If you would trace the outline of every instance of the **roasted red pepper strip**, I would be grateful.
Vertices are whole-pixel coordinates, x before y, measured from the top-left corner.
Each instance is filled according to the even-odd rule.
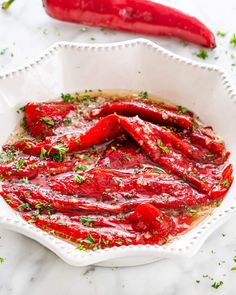
[[[213,153],[220,155],[224,155],[225,160],[228,158],[229,154],[230,153],[225,150],[225,147],[221,140],[218,138],[217,138],[212,129],[213,128],[207,127],[209,128],[200,128],[200,127],[195,129],[187,135],[191,136],[190,137],[192,142],[199,145],[200,146],[206,148]]]
[[[29,212],[30,213],[23,213],[22,215],[24,219],[29,220],[33,223],[38,227],[47,231],[52,232],[56,235],[62,236],[70,241],[78,243],[82,245],[87,249],[91,249],[96,250],[98,246],[101,248],[106,248],[109,244],[109,246],[113,246],[128,245],[132,240],[132,244],[134,242],[136,237],[135,232],[129,232],[124,230],[112,228],[102,227],[95,230],[93,228],[85,226],[79,222],[71,220],[69,216],[62,214],[53,214],[49,216],[44,214],[40,215],[40,218],[36,218],[33,213]]]
[[[129,141],[115,141],[110,144],[107,148],[104,155],[98,162],[96,166],[99,167],[115,169],[121,169],[142,168],[144,164],[150,167],[157,166],[141,149],[135,142]],[[156,169],[160,172],[163,170],[159,169]]]
[[[23,151],[26,154],[39,156],[44,150],[44,156],[55,156],[61,160],[63,155],[68,152],[74,152],[82,150],[90,147],[94,145],[98,145],[110,140],[116,138],[122,134],[121,126],[117,122],[117,115],[110,115],[97,122],[96,124],[83,134],[69,135],[58,137],[53,137],[40,142],[31,141],[23,140],[18,142],[12,146],[6,145],[3,147],[6,151],[9,147]]]
[[[134,116],[138,115],[142,119],[156,123],[159,123],[165,125],[169,125],[176,126],[182,128],[187,129],[191,128],[193,123],[193,119],[190,115],[178,113],[178,108],[176,111],[162,108],[162,107],[152,105],[140,102],[132,101],[118,101],[120,102],[115,102],[107,104],[100,109],[91,111],[91,117],[101,117],[109,115],[115,113],[119,115],[128,116]]]
[[[76,161],[71,161],[59,163],[55,161],[49,161],[41,160],[41,161],[37,158],[33,157],[25,158],[20,156],[17,160],[0,164],[0,176],[5,179],[9,181],[10,180],[21,179],[25,178],[32,179],[36,178],[40,174],[58,174],[70,171],[72,171],[75,166]]]
[[[53,178],[48,180],[49,185],[52,190],[58,191],[62,194],[66,194],[77,195],[85,197],[93,197],[104,200],[110,199],[110,196],[114,196],[114,193],[128,199],[135,198],[138,194],[144,197],[150,197],[162,199],[164,202],[165,196],[172,196],[170,198],[179,198],[190,197],[196,200],[201,195],[189,185],[182,182],[173,175],[165,174],[152,173],[147,174],[143,173],[139,174],[128,174],[112,170],[95,168],[87,173],[77,175],[74,174],[64,177]],[[166,202],[168,202],[168,197],[167,198]]]
[[[69,211],[73,211],[80,210],[88,212],[105,213],[121,213],[128,212],[135,209],[139,204],[146,203],[148,202],[159,208],[169,209],[174,208],[176,209],[181,208],[184,206],[197,206],[200,202],[205,200],[207,198],[205,196],[201,195],[196,199],[191,196],[186,198],[179,198],[171,197],[167,195],[164,197],[160,196],[156,198],[144,197],[140,196],[136,198],[126,201],[121,201],[117,204],[111,204],[114,202],[97,202],[95,199],[79,198],[72,196],[68,196],[35,187],[18,184],[13,187],[10,185],[5,183],[2,187],[3,195],[8,196],[16,195],[26,202],[35,207],[40,204],[44,207],[48,207],[49,206],[54,209],[62,212]]]
[[[206,47],[212,48],[216,47],[214,35],[205,25],[195,18],[188,15],[178,10],[155,2],[144,0],[118,0],[114,1],[110,0],[105,0],[101,1],[93,0],[88,1],[74,0],[61,1],[57,0],[44,0],[44,5],[47,13],[51,16],[57,19],[88,25],[128,31],[145,34],[171,36],[177,37]]]
[[[31,135],[35,137],[44,138],[45,136],[49,136],[54,135],[53,133],[54,129],[60,125],[68,114],[71,111],[76,109],[76,106],[73,104],[67,104],[59,102],[53,102],[49,103],[28,103],[25,107],[25,112],[26,126],[31,134]]]
[[[120,117],[120,123],[125,130],[130,134],[141,147],[151,158],[153,160],[169,171],[176,174],[180,177],[185,181],[192,184],[198,189],[204,192],[209,192],[213,188],[214,184],[218,183],[220,179],[220,171],[218,171],[218,168],[213,165],[207,164],[201,164],[193,162],[188,160],[176,145],[177,149],[173,148],[170,144],[172,139],[168,138],[168,133],[167,136],[163,132],[163,136],[160,138],[159,127],[151,123],[145,122],[138,118],[130,118]],[[167,144],[164,144],[166,139]]]

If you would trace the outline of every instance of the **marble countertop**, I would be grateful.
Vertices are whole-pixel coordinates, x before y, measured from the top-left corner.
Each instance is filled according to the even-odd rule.
[[[193,258],[164,260],[144,266],[125,268],[106,268],[90,266],[90,267],[77,268],[67,265],[48,250],[26,237],[0,228],[0,295],[47,295],[51,294],[64,295],[80,294],[85,295],[89,294],[98,295],[114,294],[145,295],[153,294],[160,295],[216,294],[227,295],[236,294],[236,270],[232,270],[236,265],[236,231],[236,218],[233,218],[210,236],[201,249]],[[5,12],[0,11],[0,74],[28,62],[37,56],[51,44],[61,40],[80,42],[114,42],[133,38],[137,35],[85,27],[79,25],[60,22],[49,18],[45,13],[39,0],[30,1],[24,0],[17,0],[9,11]],[[208,52],[209,57],[203,62],[212,63],[224,67],[236,85],[236,48],[229,43],[230,38],[236,31],[236,4],[235,0],[216,1],[212,0],[200,0],[196,1],[182,0],[169,0],[164,2],[182,9],[198,17],[211,27],[215,33],[220,30],[227,33],[225,37],[217,36],[218,47],[214,50]],[[193,45],[187,45],[182,42],[172,39],[148,37],[160,45],[178,54],[192,59],[199,60],[195,53],[200,49]],[[218,289],[212,287],[214,282],[224,282]]]

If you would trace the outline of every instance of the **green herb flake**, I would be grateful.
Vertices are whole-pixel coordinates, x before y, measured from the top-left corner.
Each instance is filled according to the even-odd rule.
[[[1,264],[6,260],[4,258],[0,257],[0,264]]]
[[[229,270],[234,271],[236,270],[236,267],[233,267]]]
[[[159,138],[156,143],[159,148],[160,148],[163,153],[168,154],[169,152],[169,151],[168,147],[164,146],[161,140]]]
[[[229,184],[228,179],[226,179],[222,181],[221,184],[226,187],[229,187]]]
[[[212,287],[216,289],[217,289],[223,285],[223,281],[218,281],[220,282],[215,282],[210,286]]]
[[[54,122],[50,117],[44,116],[46,117],[42,117],[41,120],[45,122],[47,125],[51,126],[55,126],[56,124],[55,120]]]
[[[78,183],[81,183],[85,181],[85,178],[82,176],[79,175],[75,176],[74,180]]]
[[[178,114],[182,115],[180,114],[186,114],[189,110],[186,108],[181,106],[177,106],[178,110],[179,108]]]
[[[88,235],[85,241],[90,244],[94,245],[95,242],[93,236],[92,238],[91,234],[88,234]]]
[[[23,159],[21,160],[19,160],[16,164],[16,166],[15,164],[16,168],[18,171],[21,170],[22,167],[26,161]]]
[[[208,58],[208,52],[206,50],[202,49],[201,48],[198,52],[192,53],[199,58],[203,59],[204,60]]]
[[[41,147],[40,158],[42,160],[44,160],[46,157],[46,153],[47,153],[46,149],[42,148]]]
[[[230,42],[231,45],[236,46],[236,34],[234,33],[231,37],[229,42]]]
[[[26,209],[30,209],[30,207],[28,203],[23,203],[16,208],[20,211],[22,211]]]
[[[217,31],[216,35],[221,37],[225,37],[226,36],[226,32],[221,31]]]
[[[61,93],[61,97],[63,101],[69,103],[67,102],[72,102],[76,101],[76,97],[73,97],[71,94],[67,93],[63,94],[65,93]]]
[[[168,115],[164,113],[162,115],[163,120],[167,120],[168,119]]]
[[[70,117],[66,117],[64,120],[65,125],[66,124],[68,124],[72,123],[72,118]]]
[[[59,144],[54,146],[53,145],[53,149],[58,151],[58,152],[52,155],[53,159],[57,161],[57,162],[61,162],[63,159],[64,154],[70,149],[66,148],[63,144]]]
[[[155,172],[162,174],[164,173],[160,168],[154,167],[151,169]]]
[[[88,227],[92,227],[93,223],[95,220],[94,218],[86,217],[80,217],[80,221],[83,225]]]
[[[138,94],[141,98],[145,99],[148,99],[149,95],[147,91],[142,91]]]
[[[78,163],[75,168],[76,173],[78,171],[83,171],[84,172],[88,170],[88,167],[85,165],[80,164],[82,163]]]
[[[77,246],[75,249],[78,250],[83,251],[87,251],[85,247],[82,245]]]
[[[4,48],[0,50],[0,55],[3,55],[7,52],[8,48]]]
[[[28,177],[23,177],[21,180],[23,183],[28,184],[29,182]]]

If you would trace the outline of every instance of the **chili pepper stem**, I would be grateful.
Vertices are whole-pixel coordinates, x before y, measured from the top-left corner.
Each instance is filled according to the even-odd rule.
[[[7,0],[9,1],[4,1],[2,4],[2,8],[3,10],[7,10],[15,0]]]

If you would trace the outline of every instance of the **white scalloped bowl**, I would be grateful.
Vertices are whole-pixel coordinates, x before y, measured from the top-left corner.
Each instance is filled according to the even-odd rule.
[[[97,45],[70,43],[57,43],[51,47],[40,57],[30,64],[0,77],[0,124],[1,128],[0,141],[1,146],[14,129],[19,120],[16,111],[19,107],[30,101],[40,101],[54,97],[59,97],[61,93],[74,92],[86,89],[119,89],[140,91],[145,90],[162,98],[167,99],[176,104],[182,105],[194,111],[207,124],[214,126],[216,132],[224,138],[228,149],[231,151],[230,162],[234,162],[236,155],[236,138],[235,134],[236,118],[236,96],[226,75],[220,68],[199,63],[179,57],[161,48],[152,42],[144,39],[137,39],[129,41],[112,44]],[[75,249],[73,245],[54,237],[32,225],[28,224],[0,198],[0,224],[9,229],[23,234],[37,241],[52,251],[69,264],[76,266],[83,266],[93,264],[108,266],[128,266],[148,263],[163,258],[167,258],[175,256],[191,256],[197,251],[210,234],[214,230],[236,212],[236,205],[235,194],[236,182],[234,182],[223,202],[213,213],[197,226],[187,233],[179,237],[172,242],[162,246],[124,246],[90,252],[83,252]]]

